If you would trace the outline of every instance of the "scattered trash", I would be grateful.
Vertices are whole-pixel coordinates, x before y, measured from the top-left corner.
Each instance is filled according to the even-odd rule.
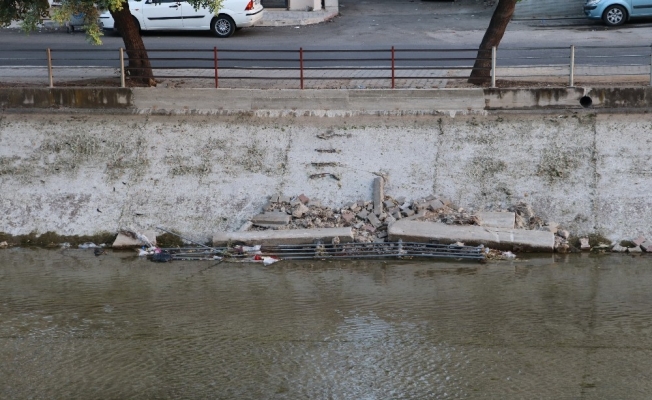
[[[505,259],[515,259],[516,257],[516,255],[510,251],[505,251],[507,252],[503,252],[502,255]]]
[[[101,247],[91,242],[86,242],[77,246],[79,247],[77,248],[83,249],[96,248]]]
[[[8,243],[6,241],[2,241],[1,243],[0,241],[0,248],[4,248],[8,247]]]
[[[62,248],[70,248],[71,246],[71,244],[67,242],[63,242],[65,243],[61,243],[60,246]]]

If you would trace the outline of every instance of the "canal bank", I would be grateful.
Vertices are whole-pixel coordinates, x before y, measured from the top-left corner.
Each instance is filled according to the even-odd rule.
[[[51,107],[66,97],[50,91],[49,103],[25,102],[27,90],[21,92],[24,108],[7,106],[6,99],[19,100],[3,91],[4,108],[0,128],[0,203],[4,217],[0,223],[0,231],[13,235],[52,232],[64,235],[115,232],[122,226],[149,229],[160,224],[208,241],[216,231],[235,230],[263,208],[271,195],[307,195],[335,208],[351,201],[371,198],[371,181],[380,174],[387,179],[385,194],[413,199],[435,194],[448,197],[461,208],[477,210],[504,208],[527,201],[543,219],[559,223],[576,235],[598,233],[612,240],[630,239],[643,235],[652,236],[648,143],[652,128],[647,115],[648,90],[603,89],[600,95],[592,95],[592,109],[584,109],[578,102],[594,89],[560,89],[496,91],[479,89],[462,93],[441,90],[437,96],[426,96],[424,91],[397,91],[392,94],[358,91],[305,91],[299,101],[287,91],[262,91],[268,102],[233,101],[240,91],[230,91],[231,106],[219,108],[205,102],[205,109],[191,109],[182,103],[198,102],[209,91],[180,91],[175,98],[158,90],[129,92],[114,102],[102,100],[102,89],[69,91],[68,101],[82,95],[112,108]],[[361,99],[356,103],[339,103],[339,110],[332,109],[336,96]],[[486,96],[491,94],[505,103],[496,111]],[[328,104],[318,102],[329,96]]]

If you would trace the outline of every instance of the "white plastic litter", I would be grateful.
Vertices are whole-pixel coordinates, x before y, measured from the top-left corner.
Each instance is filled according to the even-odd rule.
[[[95,248],[100,247],[95,244],[91,242],[88,242],[78,245],[78,248],[83,249]]]
[[[266,266],[270,265],[279,261],[278,259],[271,257],[262,257],[263,261],[263,264]]]
[[[515,259],[516,257],[516,255],[510,251],[507,251],[502,253],[502,256],[507,259]]]

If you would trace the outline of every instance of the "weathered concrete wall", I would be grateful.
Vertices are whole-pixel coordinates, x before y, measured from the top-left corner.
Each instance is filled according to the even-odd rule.
[[[538,213],[578,233],[599,232],[615,239],[652,234],[651,159],[652,125],[647,114],[596,114],[561,112],[557,114],[515,114],[445,117],[436,116],[320,118],[278,118],[148,115],[2,114],[0,127],[0,231],[15,234],[52,231],[62,234],[91,234],[131,226],[143,229],[161,225],[207,239],[217,230],[234,229],[259,210],[270,194],[307,194],[329,205],[340,205],[348,201],[371,198],[372,179],[379,173],[389,177],[385,192],[393,196],[422,197],[433,193],[445,195],[464,208],[482,209],[498,203],[530,202]],[[318,173],[331,173],[340,178],[310,178]]]
[[[524,0],[517,3],[514,16],[516,18],[584,18],[583,7],[585,0]]]

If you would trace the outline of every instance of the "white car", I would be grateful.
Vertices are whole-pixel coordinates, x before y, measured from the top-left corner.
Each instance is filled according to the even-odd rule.
[[[197,10],[186,1],[174,0],[155,0],[135,1],[131,0],[128,4],[130,10],[139,29],[143,31],[158,30],[210,30],[215,36],[225,38],[231,36],[237,28],[254,26],[263,16],[263,7],[260,0],[223,0],[222,6],[215,16],[208,8],[201,7]],[[100,15],[99,20],[101,27],[105,30],[116,31],[114,21],[110,13],[106,11]]]

